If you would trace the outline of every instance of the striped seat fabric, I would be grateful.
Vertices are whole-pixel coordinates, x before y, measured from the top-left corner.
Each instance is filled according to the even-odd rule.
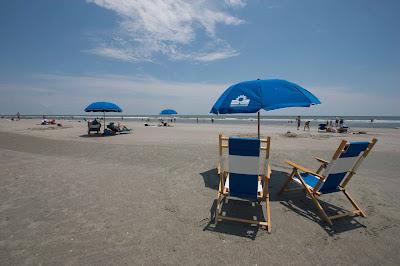
[[[232,137],[228,139],[229,147],[229,153],[228,157],[229,167],[229,176],[224,186],[229,189],[229,195],[231,196],[249,199],[257,199],[258,193],[262,188],[258,178],[259,174],[261,174],[260,169],[260,140],[253,138],[240,138]]]
[[[343,151],[340,155],[338,159],[331,161],[328,165],[323,174],[327,178],[325,178],[323,183],[319,188],[318,192],[325,194],[339,191],[339,187],[342,182],[347,174],[351,171],[356,171],[362,160],[359,160],[360,154],[368,148],[369,142],[350,142]],[[302,177],[306,184],[312,188],[318,183],[319,179],[311,174],[301,174]],[[301,183],[298,178],[294,178],[295,182]]]

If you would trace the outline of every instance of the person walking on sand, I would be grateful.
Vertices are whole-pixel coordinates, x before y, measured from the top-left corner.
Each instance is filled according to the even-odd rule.
[[[299,116],[298,115],[296,119],[297,123],[297,129],[298,131],[301,125],[301,117]]]
[[[304,125],[304,127],[303,131],[307,130],[305,129],[307,128],[309,132],[310,130],[310,121],[306,121]]]
[[[214,119],[212,117],[211,119],[211,123],[213,124],[214,123]]]
[[[196,121],[198,125],[199,120],[197,116]]]
[[[20,114],[21,113],[17,112],[17,119],[20,120]]]

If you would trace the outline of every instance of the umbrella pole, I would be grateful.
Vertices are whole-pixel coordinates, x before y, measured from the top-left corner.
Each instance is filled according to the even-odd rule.
[[[259,110],[257,114],[258,120],[258,139],[260,139],[260,114]]]
[[[103,134],[105,134],[106,125],[105,118],[105,111],[103,112],[104,116],[104,127]]]

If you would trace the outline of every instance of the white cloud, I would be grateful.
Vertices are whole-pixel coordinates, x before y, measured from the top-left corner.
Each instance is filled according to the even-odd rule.
[[[213,52],[205,53],[200,53],[193,56],[194,59],[198,61],[207,62],[222,59],[230,57],[237,56],[239,53],[235,51],[229,50],[225,50]]]
[[[151,60],[158,55],[163,55],[169,58],[199,61],[209,61],[223,59],[240,54],[228,44],[217,36],[216,30],[217,24],[228,25],[242,25],[242,20],[227,13],[217,1],[207,0],[196,1],[186,0],[150,0],[146,1],[130,0],[88,0],[86,1],[115,12],[119,18],[119,26],[111,38],[103,40],[96,48],[88,50],[88,52],[124,61],[146,61]],[[226,2],[231,6],[241,7],[245,6],[245,1],[232,0]],[[201,30],[205,32],[204,41],[196,37]]]
[[[246,6],[247,2],[246,0],[225,0],[225,3],[228,5],[235,7],[242,7]]]
[[[124,61],[140,61],[130,52],[131,51],[114,48],[106,47],[99,47],[89,50],[86,51],[89,53],[91,53],[107,57]]]

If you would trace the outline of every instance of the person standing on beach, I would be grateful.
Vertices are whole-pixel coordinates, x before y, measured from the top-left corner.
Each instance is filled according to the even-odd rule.
[[[304,127],[303,131],[307,130],[305,129],[307,128],[309,132],[310,130],[310,122],[312,121],[306,121],[304,125]]]
[[[299,116],[298,115],[296,119],[297,123],[297,129],[298,131],[301,125],[301,117]]]
[[[211,119],[211,123],[213,124],[214,123],[214,119],[212,117]]]
[[[20,120],[20,114],[21,113],[17,112],[17,119]]]
[[[338,127],[339,121],[340,120],[336,117],[335,123],[335,127]]]
[[[197,124],[199,121],[198,116],[196,119]]]

